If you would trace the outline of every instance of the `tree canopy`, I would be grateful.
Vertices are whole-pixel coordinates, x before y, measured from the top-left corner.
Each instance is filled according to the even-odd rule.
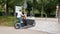
[[[32,9],[33,6],[35,10],[36,8],[40,13],[41,11],[42,9],[45,13],[50,15],[50,13],[55,12],[56,8],[56,5],[59,4],[60,6],[60,0],[26,0],[27,2],[27,10],[29,11],[33,10]],[[1,6],[2,6],[2,7],[1,7],[0,8],[0,10],[3,6],[4,9],[5,4],[6,5],[7,5],[6,9],[7,7],[6,11],[7,10],[6,12],[8,13],[9,12],[9,8],[11,8],[13,11],[14,13],[14,8],[17,4],[18,6],[22,5],[23,7],[24,1],[25,0],[0,0],[0,7]]]

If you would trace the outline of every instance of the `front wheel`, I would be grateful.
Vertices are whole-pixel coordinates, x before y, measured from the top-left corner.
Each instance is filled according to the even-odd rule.
[[[20,23],[15,23],[14,26],[15,29],[19,29],[20,27]]]

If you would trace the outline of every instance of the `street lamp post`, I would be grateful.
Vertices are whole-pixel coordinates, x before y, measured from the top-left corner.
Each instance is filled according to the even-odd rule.
[[[26,0],[24,0],[24,15],[25,13],[27,17],[27,12],[26,11],[27,5]]]
[[[58,18],[59,14],[58,16],[59,9],[59,5],[57,3],[56,10],[56,18]]]

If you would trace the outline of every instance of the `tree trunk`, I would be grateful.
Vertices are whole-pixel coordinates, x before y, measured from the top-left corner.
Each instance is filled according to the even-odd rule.
[[[43,0],[41,0],[42,5],[41,8],[42,6],[41,11],[41,17],[43,17]]]
[[[47,11],[47,17],[50,17],[50,11]]]
[[[35,17],[34,11],[36,7],[36,0],[33,0],[33,13]]]
[[[43,17],[43,6],[42,4],[41,13],[41,17]]]
[[[6,16],[10,15],[9,14],[8,4],[8,0],[6,3]]]

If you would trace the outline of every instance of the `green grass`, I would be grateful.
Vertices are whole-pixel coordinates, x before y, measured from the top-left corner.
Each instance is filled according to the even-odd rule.
[[[14,24],[14,17],[12,16],[0,16],[0,26],[13,26]]]

